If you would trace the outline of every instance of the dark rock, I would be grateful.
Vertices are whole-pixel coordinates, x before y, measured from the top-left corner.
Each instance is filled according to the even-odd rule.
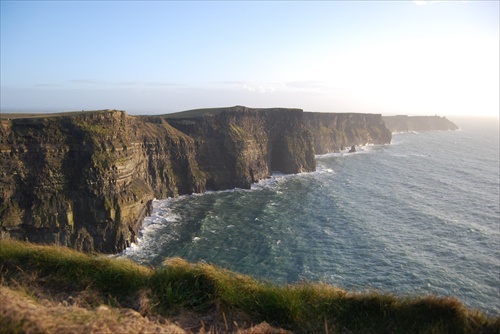
[[[355,145],[352,145],[348,153],[355,153],[356,151]]]

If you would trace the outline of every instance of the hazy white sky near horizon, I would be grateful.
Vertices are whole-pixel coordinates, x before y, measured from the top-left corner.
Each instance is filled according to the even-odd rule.
[[[433,1],[231,2],[109,1],[105,2],[39,1],[1,1],[1,110],[54,111],[104,109],[122,109],[132,113],[164,113],[197,108],[243,105],[251,107],[293,107],[311,111],[336,112],[363,112],[389,114],[468,115],[499,115],[500,68],[499,1]]]

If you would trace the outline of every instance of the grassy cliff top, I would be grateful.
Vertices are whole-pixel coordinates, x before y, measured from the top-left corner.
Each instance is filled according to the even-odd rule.
[[[287,110],[302,111],[302,109],[294,108],[251,108],[243,106],[234,106],[230,107],[208,108],[190,110],[167,114],[161,116],[172,119],[180,119],[200,117],[207,116],[213,116],[225,112],[232,112],[255,111],[266,111],[283,110]]]
[[[41,118],[58,117],[75,116],[89,114],[106,113],[108,112],[121,111],[119,110],[104,109],[106,110],[74,111],[63,112],[47,113],[0,113],[0,119],[13,119],[34,118]]]
[[[211,116],[226,112],[236,112],[246,110],[302,110],[295,108],[249,108],[242,106],[233,106],[231,107],[225,107],[207,108],[195,109],[159,115],[136,115],[140,117],[161,117],[174,119],[177,118],[188,118],[201,117],[207,115]],[[62,117],[67,116],[76,116],[86,114],[104,113],[117,111],[121,111],[123,110],[106,109],[101,110],[91,110],[89,111],[85,110],[79,111],[57,112],[51,113],[43,112],[37,113],[33,112],[29,113],[0,113],[0,119],[11,119],[34,118]]]
[[[213,116],[222,113],[222,112],[231,110],[232,107],[220,107],[218,108],[209,108],[195,109],[177,112],[161,115],[162,117],[171,118],[188,118],[201,117],[207,115]]]
[[[278,333],[284,329],[298,333],[488,333],[498,333],[500,329],[500,316],[489,317],[478,311],[468,309],[456,299],[432,296],[402,297],[374,292],[366,293],[350,293],[329,285],[316,283],[302,283],[280,286],[260,281],[205,263],[191,264],[178,258],[165,261],[164,266],[155,269],[138,265],[128,260],[116,259],[99,255],[89,255],[58,246],[42,246],[16,241],[0,241],[0,293],[3,300],[0,315],[0,328],[10,332],[20,333],[33,331],[50,332],[99,332],[106,328],[111,332],[118,330],[126,332],[141,331],[147,333],[156,331],[175,332],[170,326],[174,323],[189,332],[241,332],[257,330],[250,325],[261,323],[258,333]]]

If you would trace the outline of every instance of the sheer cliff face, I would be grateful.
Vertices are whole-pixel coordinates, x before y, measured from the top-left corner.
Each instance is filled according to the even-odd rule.
[[[259,110],[237,107],[221,113],[197,117],[169,119],[165,117],[132,117],[121,111],[106,111],[40,118],[1,120],[0,145],[0,211],[1,237],[30,240],[34,242],[62,244],[86,251],[119,252],[135,240],[145,215],[150,213],[152,199],[204,191],[208,188],[216,190],[238,187],[249,188],[251,183],[267,177],[276,169],[288,174],[315,170],[314,151],[309,133],[304,127],[301,110],[271,109]]]
[[[391,133],[386,127],[380,114],[337,113],[321,113],[305,112],[304,117],[305,125],[310,131],[313,137],[315,154],[324,154],[332,152],[338,152],[353,145],[382,144],[390,144],[392,137]]]
[[[195,161],[195,149],[193,140],[171,127],[164,121],[153,122],[128,116],[123,111],[91,113],[60,117],[2,120],[0,167],[0,179],[3,187],[0,200],[1,236],[40,242],[65,245],[88,251],[117,252],[130,244],[135,238],[145,215],[151,210],[151,200],[156,196],[172,196],[182,193],[204,190],[205,180]]]
[[[444,117],[434,116],[410,116],[400,115],[398,116],[384,116],[383,119],[387,127],[390,131],[394,133],[401,132],[407,132],[416,131],[420,132],[424,131],[449,130],[459,130],[458,126]]]
[[[202,117],[188,118],[177,117],[167,119],[172,126],[194,138],[197,150],[197,160],[207,176],[207,188],[215,190],[238,187],[243,188],[249,188],[251,184],[261,179],[269,177],[272,171],[279,171],[287,174],[314,171],[315,167],[314,152],[309,132],[305,129],[302,118],[303,114],[302,110],[296,109],[252,109],[244,107],[235,107],[214,115],[209,114]]]

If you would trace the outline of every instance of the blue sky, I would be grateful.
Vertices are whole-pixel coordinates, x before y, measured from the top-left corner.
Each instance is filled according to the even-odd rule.
[[[293,107],[311,111],[380,113],[384,114],[499,115],[499,14],[499,1],[399,1],[265,2],[197,1],[187,2],[153,1],[79,1],[1,1],[1,111],[16,110],[62,111],[116,108],[137,114],[171,112],[197,108],[239,105],[254,107]]]

